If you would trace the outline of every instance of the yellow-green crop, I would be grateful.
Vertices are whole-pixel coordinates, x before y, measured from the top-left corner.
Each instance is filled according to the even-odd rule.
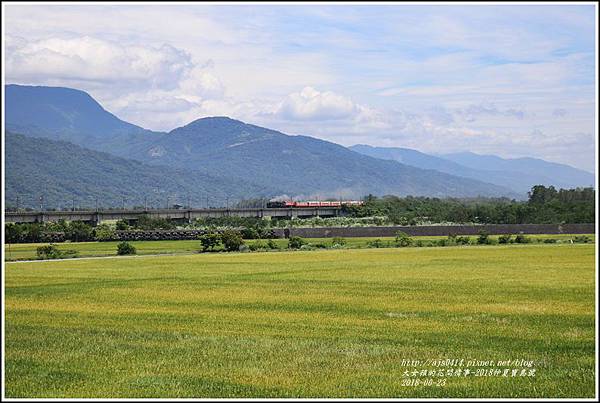
[[[475,247],[333,250],[298,252],[205,254],[43,262],[5,263],[6,396],[15,397],[594,397],[594,245],[534,245]],[[537,372],[531,377],[448,377],[445,386],[406,386],[403,360],[443,359],[486,360],[530,360]]]

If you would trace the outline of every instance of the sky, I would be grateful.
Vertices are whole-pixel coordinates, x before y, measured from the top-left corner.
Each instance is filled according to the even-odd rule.
[[[596,9],[594,5],[535,4],[501,5],[319,4],[179,4],[109,5],[97,3],[68,5],[4,3],[4,62],[6,83],[64,86],[86,90],[108,110],[122,119],[152,130],[168,131],[205,116],[226,116],[293,134],[309,135],[344,145],[363,144],[386,147],[405,147],[436,154],[468,151],[511,158],[529,156],[567,164],[593,172],[595,166],[596,72]]]

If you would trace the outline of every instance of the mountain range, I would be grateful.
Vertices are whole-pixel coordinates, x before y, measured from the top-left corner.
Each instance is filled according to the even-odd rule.
[[[522,198],[538,178],[534,176],[520,182],[518,188],[509,180],[501,180],[500,172],[512,172],[512,168],[504,166],[493,169],[475,169],[476,161],[459,162],[460,156],[433,156],[406,149],[385,149],[356,146],[350,148],[308,136],[294,136],[224,117],[202,118],[168,132],[151,131],[124,121],[107,111],[87,93],[76,89],[53,87],[7,85],[5,89],[6,165],[6,201],[25,195],[52,194],[57,203],[64,199],[98,197],[112,203],[124,196],[139,203],[146,195],[158,192],[163,196],[203,198],[208,192],[216,204],[228,199],[287,195],[297,198],[319,197],[356,198],[368,194],[382,195],[386,194],[445,197],[505,196],[512,198]],[[577,169],[552,163],[561,182],[571,187],[581,182],[569,182],[569,176]],[[535,164],[551,164],[541,160],[533,160]]]
[[[169,167],[151,165],[84,148],[65,141],[26,137],[20,134],[7,132],[5,140],[6,152],[5,164],[6,168],[5,188],[8,201],[14,202],[18,194],[21,206],[36,207],[40,206],[39,197],[43,196],[45,206],[57,208],[71,208],[73,203],[79,208],[93,208],[97,199],[100,207],[120,206],[124,203],[128,206],[164,207],[174,204],[202,206],[220,206],[228,198],[235,200],[244,198],[248,193],[260,196],[268,196],[268,191],[256,185],[234,178],[224,178],[208,175],[202,172],[181,170]]]
[[[557,188],[594,187],[595,179],[593,174],[567,165],[550,162],[534,158],[524,158],[506,159],[491,155],[481,155],[469,152],[435,155],[426,154],[412,149],[391,147],[375,147],[360,144],[348,147],[352,150],[372,157],[395,161],[416,167],[432,169],[453,175],[492,183],[509,188],[515,192],[523,194],[530,190],[533,185],[552,185]]]

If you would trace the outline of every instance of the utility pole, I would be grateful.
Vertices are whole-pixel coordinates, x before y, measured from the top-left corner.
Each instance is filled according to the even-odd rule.
[[[226,200],[226,208],[228,211],[229,207],[229,198],[227,195]]]
[[[209,197],[207,194],[206,199],[206,207],[208,210],[209,206]]]
[[[167,196],[166,201],[166,207],[168,210],[169,206],[169,196]]]
[[[95,209],[97,213],[98,211],[98,199],[99,198],[95,197]]]
[[[144,196],[144,210],[147,211],[147,196]]]
[[[39,199],[40,201],[40,211],[43,211],[44,207],[44,197],[42,194]]]
[[[16,199],[16,210],[18,213],[19,209],[19,197],[17,194]]]
[[[190,197],[188,194],[187,199],[187,208],[188,210],[191,209]]]
[[[73,196],[72,201],[72,211],[75,211],[75,199]]]
[[[122,210],[125,210],[125,197],[122,197]]]

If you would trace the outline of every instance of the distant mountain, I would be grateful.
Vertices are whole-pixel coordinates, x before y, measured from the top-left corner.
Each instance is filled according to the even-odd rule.
[[[376,194],[447,196],[514,196],[514,192],[506,188],[481,181],[454,176],[429,169],[425,170],[392,161],[386,161],[362,155],[336,144],[306,136],[291,136],[272,130],[223,117],[203,118],[167,133],[153,132],[123,121],[105,110],[85,92],[63,88],[10,85],[6,87],[6,116],[7,128],[26,135],[66,141],[86,147],[150,164],[173,167],[186,172],[193,171],[214,177],[231,177],[269,191],[271,195],[285,194],[296,197],[360,197],[369,193]],[[247,197],[257,196],[248,192]]]
[[[354,151],[374,157],[389,160],[394,160],[409,165],[421,168],[428,168],[458,176],[492,183],[508,188],[524,196],[534,185],[553,185],[558,188],[567,188],[593,186],[595,182],[593,174],[565,165],[532,158],[506,159],[491,155],[487,156],[478,155],[473,153],[461,153],[436,156],[405,148],[383,147],[374,147],[366,145],[357,145],[348,147]]]
[[[147,143],[154,141],[165,133],[153,132],[121,120],[106,110],[86,92],[69,88],[37,86],[27,86],[10,84],[5,87],[5,111],[6,129],[31,136],[67,141],[97,150],[104,151],[123,156],[129,155],[130,151],[142,147]]]
[[[545,161],[545,160],[527,157],[523,158],[506,159],[491,155],[481,155],[469,152],[445,154],[440,157],[470,168],[486,170],[496,170],[513,172],[518,175],[522,175],[538,178],[539,184],[550,185],[566,188],[578,187],[593,187],[595,183],[595,177],[592,173],[563,164]]]
[[[369,193],[378,194],[449,196],[504,195],[511,192],[506,189],[477,181],[460,178],[430,170],[419,169],[391,161],[385,161],[361,155],[336,144],[306,136],[290,136],[279,132],[224,117],[201,118],[183,127],[173,130],[146,149],[144,156],[135,156],[149,162],[189,169],[201,167],[211,173],[225,172],[236,177],[245,177],[264,186],[276,186],[289,195],[359,197]]]
[[[423,153],[413,149],[390,147],[375,147],[368,145],[360,144],[348,147],[351,150],[362,154],[381,159],[397,161],[407,165],[427,169],[432,169],[458,176],[470,177],[477,174],[477,170],[469,168],[446,159]]]
[[[89,150],[67,142],[28,137],[18,134],[7,132],[5,137],[6,153],[5,199],[7,204],[14,205],[18,196],[22,207],[39,207],[39,196],[43,194],[45,206],[53,208],[70,207],[74,197],[77,206],[95,207],[95,197],[104,206],[121,206],[123,196],[127,206],[143,206],[145,196],[148,206],[162,207],[166,206],[168,196],[170,204],[178,203],[186,206],[189,196],[192,206],[205,206],[207,195],[212,206],[224,205],[227,196],[233,201],[245,198],[249,194],[267,196],[265,189],[245,181],[228,178],[216,177],[193,171],[184,171],[166,167],[149,165],[117,157],[101,152]]]

